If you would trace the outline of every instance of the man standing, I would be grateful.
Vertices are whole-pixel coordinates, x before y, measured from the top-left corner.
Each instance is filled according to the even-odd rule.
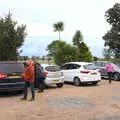
[[[111,85],[112,79],[113,72],[112,74],[113,70],[113,65],[110,63],[109,63],[105,66],[105,70],[106,70],[108,74],[109,82]]]
[[[35,72],[36,80],[38,88],[38,92],[44,92],[45,83],[44,82],[45,78],[42,67],[39,63],[36,62],[35,67]]]
[[[26,61],[24,65],[25,65],[25,70],[23,74],[23,76],[25,83],[24,94],[24,98],[23,96],[22,100],[26,100],[27,99],[27,95],[28,93],[27,89],[30,85],[31,91],[32,96],[30,100],[31,101],[35,100],[35,93],[34,88],[35,76],[34,67],[34,63],[31,61]]]

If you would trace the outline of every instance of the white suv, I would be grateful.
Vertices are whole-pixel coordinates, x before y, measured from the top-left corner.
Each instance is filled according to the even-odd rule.
[[[94,65],[92,63],[84,62],[70,62],[63,64],[61,67],[61,69],[63,73],[64,77],[64,81],[68,82],[72,82],[75,84],[73,85],[79,86],[81,82],[82,83],[89,83],[96,84],[101,80],[101,76],[99,72],[96,70],[94,70]]]

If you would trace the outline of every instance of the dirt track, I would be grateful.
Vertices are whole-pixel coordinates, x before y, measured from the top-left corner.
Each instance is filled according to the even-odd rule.
[[[25,101],[21,101],[20,99],[21,95],[17,95],[9,96],[4,95],[0,97],[0,120],[120,120],[120,82],[118,81],[112,82],[112,84],[108,84],[108,81],[104,80],[106,81],[102,81],[99,85],[95,86],[92,85],[86,86],[75,87],[75,86],[67,84],[62,88],[51,88],[44,91],[46,92],[40,94],[36,92],[36,100],[33,102]]]

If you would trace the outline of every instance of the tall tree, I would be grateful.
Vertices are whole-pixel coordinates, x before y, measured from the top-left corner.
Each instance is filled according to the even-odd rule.
[[[112,51],[114,53],[114,57],[116,58],[120,58],[120,3],[116,3],[112,8],[108,9],[105,13],[105,17],[107,22],[111,25],[111,29],[103,36],[103,38],[105,42],[104,46],[106,46],[104,47],[108,46],[111,52]]]
[[[49,54],[47,55],[52,57],[53,57],[53,58],[55,62],[55,63],[60,65],[66,62],[74,61],[75,59],[76,49],[77,48],[73,46],[69,44],[68,44],[64,41],[60,40],[56,40],[54,41],[48,45],[47,49]]]
[[[112,51],[108,48],[105,47],[103,51],[103,54],[104,58],[110,59],[113,55]]]
[[[81,32],[79,30],[77,31],[76,32],[74,36],[73,37],[73,41],[72,39],[73,45],[77,45],[75,46],[80,47],[80,45],[83,41],[83,37]]]
[[[26,31],[25,33],[26,26],[24,25],[17,25],[17,22],[12,19],[12,16],[9,12],[9,14],[4,17],[6,18],[0,18],[0,61],[16,60],[17,60],[17,56],[19,55],[18,49],[20,48],[24,41],[25,35],[26,37]]]
[[[60,21],[61,22],[58,22],[54,24],[53,23],[54,31],[54,32],[58,32],[59,34],[59,41],[60,39],[60,31],[61,33],[64,29],[64,23]]]
[[[77,51],[76,56],[76,60],[79,61],[92,61],[92,55],[89,49],[85,43],[84,43],[82,34],[79,30],[77,31],[76,32],[74,36],[73,37],[73,41],[72,39],[73,45],[75,45],[77,48],[77,50],[76,53]]]

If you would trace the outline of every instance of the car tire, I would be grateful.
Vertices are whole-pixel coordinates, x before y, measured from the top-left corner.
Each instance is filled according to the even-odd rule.
[[[62,83],[60,83],[55,85],[59,88],[63,87],[64,84]]]
[[[97,80],[96,82],[92,82],[93,85],[95,85],[99,82]]]
[[[75,86],[80,86],[80,79],[77,77],[75,77],[73,82]]]
[[[116,72],[115,74],[114,72],[113,79],[116,80],[120,80],[120,73]]]

